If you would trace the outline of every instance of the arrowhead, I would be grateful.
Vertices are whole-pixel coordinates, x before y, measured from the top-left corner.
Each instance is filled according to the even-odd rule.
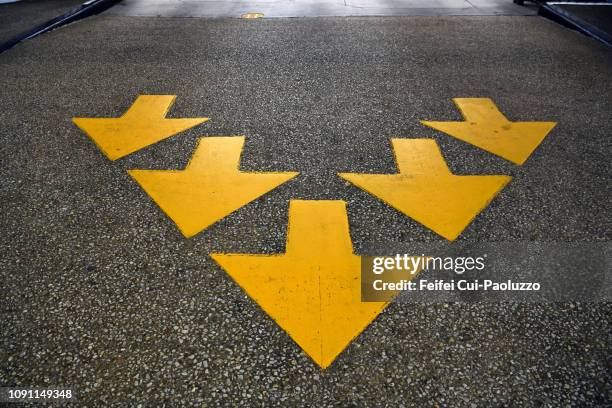
[[[110,160],[118,159],[209,120],[208,118],[194,118],[184,119],[166,118],[166,114],[176,99],[175,95],[140,95],[126,113],[119,118],[73,118],[73,122],[87,134]]]
[[[129,173],[175,223],[185,237],[191,237],[243,206],[298,175],[294,172],[274,173],[259,173],[243,172],[239,170],[239,161],[245,137],[211,137],[201,138],[193,156],[185,169],[181,171],[169,170],[128,170]]]
[[[557,122],[510,122],[497,108],[493,101],[488,98],[454,98],[453,100],[465,118],[465,122],[445,122],[421,121],[421,123],[485,150],[519,165],[523,164],[547,135],[555,126]]]
[[[512,178],[507,176],[488,175],[484,176],[464,176],[451,174],[434,139],[391,139],[399,171],[399,174],[362,174],[342,173],[338,175],[347,180],[449,240],[455,240],[475,217]]]
[[[344,348],[367,327],[386,306],[387,302],[361,302],[361,264],[360,257],[353,254],[345,203],[341,201],[308,201],[292,200],[290,204],[288,234],[285,254],[272,255],[250,254],[211,254],[212,258],[222,266],[228,273],[293,339],[321,368],[327,368]]]

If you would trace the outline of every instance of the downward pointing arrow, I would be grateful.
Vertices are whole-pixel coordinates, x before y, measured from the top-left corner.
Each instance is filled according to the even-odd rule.
[[[421,121],[421,123],[504,158],[519,165],[523,164],[532,153],[554,127],[557,122],[511,122],[500,112],[492,100],[488,98],[454,98],[453,100],[465,118],[465,122],[447,122]]]
[[[125,156],[209,120],[208,118],[188,118],[182,119],[166,118],[166,114],[176,99],[175,95],[140,95],[126,113],[119,118],[73,118],[73,122],[87,134],[110,160],[115,160]]]
[[[345,203],[341,201],[310,201],[292,200],[290,204],[288,234],[285,254],[272,255],[250,254],[211,254],[212,258],[222,266],[230,275],[296,342],[317,364],[324,368],[330,365],[337,356],[386,306],[386,302],[361,302],[360,289],[360,257],[353,254]]]
[[[276,173],[259,173],[243,172],[239,170],[240,157],[245,137],[211,137],[201,138],[191,161],[183,171],[167,170],[128,170],[130,174],[176,224],[185,237],[191,237],[236,210],[298,175],[294,172]]]
[[[363,174],[341,173],[340,176],[373,195],[449,240],[454,240],[465,229],[478,213],[484,209],[493,198],[512,178],[505,176],[463,176],[451,174],[434,139],[391,139],[399,172],[398,174]]]

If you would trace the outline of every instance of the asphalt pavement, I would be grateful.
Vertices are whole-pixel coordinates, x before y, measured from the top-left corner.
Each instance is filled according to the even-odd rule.
[[[458,238],[457,242],[538,241],[607,243],[610,239],[610,92],[612,88],[612,52],[595,41],[537,16],[338,17],[257,19],[129,17],[106,14],[61,28],[0,54],[0,191],[2,203],[0,258],[0,385],[69,385],[76,388],[82,406],[208,406],[591,407],[612,405],[612,308],[610,303],[479,303],[391,304],[327,369],[321,370],[208,255],[212,253],[284,253],[289,200],[346,200],[354,252],[374,246],[444,241],[437,234],[339,178],[336,173],[394,173],[396,169],[388,138],[434,138],[454,174],[508,174],[514,179]],[[240,169],[252,171],[300,172],[299,176],[246,206],[188,240],[126,172],[130,169],[183,169],[201,136],[246,136]],[[421,120],[461,120],[452,97],[490,97],[511,120],[558,122],[556,126],[523,166],[518,166],[421,124]],[[119,117],[142,94],[178,95],[168,116],[180,118],[209,117],[209,121],[117,161],[110,161],[72,121],[72,117]]]
[[[108,15],[163,17],[239,17],[249,13],[259,13],[266,17],[310,17],[369,16],[430,16],[453,15],[533,15],[537,13],[537,7],[532,4],[520,6],[506,0],[389,0],[385,1],[369,0],[251,0],[232,1],[200,0],[179,1],[172,0],[124,0],[108,11]]]

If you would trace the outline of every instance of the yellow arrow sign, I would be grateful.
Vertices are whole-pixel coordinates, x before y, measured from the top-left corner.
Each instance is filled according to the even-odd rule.
[[[480,211],[484,209],[497,193],[510,181],[512,177],[499,175],[471,176],[455,175],[451,173],[434,139],[391,139],[399,172],[398,174],[363,174],[341,173],[340,176],[373,195],[449,240],[454,240],[469,224]]]
[[[501,157],[519,165],[523,164],[532,153],[554,127],[557,122],[511,122],[500,112],[492,100],[488,98],[454,98],[453,100],[465,118],[465,122],[451,122],[421,121],[421,123]]]
[[[186,168],[182,171],[170,170],[128,170],[130,174],[176,224],[185,237],[191,237],[236,210],[298,175],[296,172],[268,173],[243,172],[239,170],[240,155],[246,138],[240,137],[219,137],[201,138],[194,154]]]
[[[361,302],[360,290],[361,258],[353,254],[345,201],[310,201],[292,200],[290,203],[286,253],[275,255],[247,254],[210,254],[229,274],[294,340],[317,364],[324,368],[330,365],[337,356],[386,306],[386,302]]]
[[[119,118],[73,118],[73,122],[87,134],[110,160],[118,159],[209,120],[209,118],[166,118],[166,114],[176,99],[175,95],[140,95],[126,113]]]

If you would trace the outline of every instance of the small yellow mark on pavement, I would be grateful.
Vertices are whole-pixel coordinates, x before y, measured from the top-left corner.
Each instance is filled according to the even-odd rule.
[[[387,306],[386,302],[361,302],[360,287],[361,262],[359,257],[353,253],[345,201],[312,201],[292,200],[290,204],[288,234],[285,254],[272,255],[250,254],[210,254],[229,274],[294,340],[319,366],[326,369],[348,344]]]
[[[492,100],[488,98],[454,98],[453,100],[465,118],[465,122],[450,122],[420,121],[426,125],[499,156],[519,165],[523,164],[532,153],[554,127],[557,122],[511,122],[500,112]]]
[[[244,172],[239,170],[240,157],[245,139],[242,135],[235,137],[219,137],[201,138],[193,156],[185,169],[181,171],[171,170],[128,170],[130,174],[174,222],[185,237],[191,237],[243,206],[298,175],[296,172],[270,173]]]
[[[262,13],[246,13],[241,16],[241,17],[245,19],[255,19],[264,17],[264,14]]]
[[[342,173],[338,175],[349,181],[449,240],[454,240],[469,224],[479,212],[483,210],[498,192],[512,179],[508,176],[492,175],[465,176],[452,174],[445,161],[435,140],[431,139],[391,139],[399,172],[398,174],[364,174]]]
[[[166,114],[176,99],[175,95],[140,95],[126,113],[119,118],[73,118],[73,122],[87,134],[110,160],[118,159],[209,120],[208,118],[166,118]]]

